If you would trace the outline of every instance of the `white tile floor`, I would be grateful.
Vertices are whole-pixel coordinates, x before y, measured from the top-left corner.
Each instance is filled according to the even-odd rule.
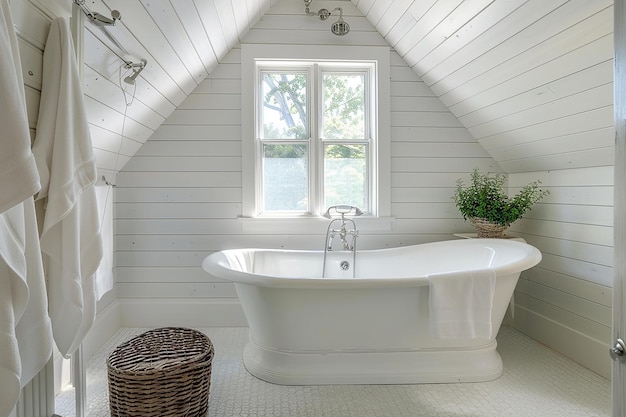
[[[498,348],[504,363],[504,373],[498,380],[482,383],[402,385],[280,386],[260,381],[246,372],[241,360],[242,351],[247,339],[247,328],[207,328],[199,329],[208,335],[214,345],[216,354],[213,360],[209,413],[210,417],[407,417],[431,417],[448,416],[481,417],[491,416],[524,417],[533,416],[548,417],[611,416],[610,382],[509,327],[503,327],[498,336]],[[87,379],[88,417],[109,417],[105,360],[115,347],[147,329],[123,328],[88,362]],[[64,417],[73,417],[73,391],[69,390],[57,397],[57,413]]]

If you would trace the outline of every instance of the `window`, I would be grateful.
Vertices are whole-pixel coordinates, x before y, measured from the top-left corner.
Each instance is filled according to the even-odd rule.
[[[293,213],[302,214],[311,214],[333,205],[344,204],[358,206],[365,212],[370,212],[371,162],[375,156],[371,124],[375,118],[370,109],[373,92],[370,83],[373,65],[348,66],[344,63],[289,63],[290,68],[280,68],[281,62],[258,62],[257,67],[257,78],[256,139],[259,147],[257,164],[261,167],[261,176],[257,178],[259,191],[258,210],[260,215]]]
[[[381,155],[388,159],[388,143],[381,146],[380,109],[380,63],[374,59],[330,59],[324,56],[315,60],[289,57],[289,47],[276,57],[259,59],[251,49],[259,49],[259,45],[244,45],[242,53],[242,123],[244,134],[244,217],[309,217],[322,215],[329,206],[343,204],[357,206],[371,216],[378,216],[387,211],[386,192],[381,193],[381,179],[388,180],[388,174],[381,174],[381,167],[388,167],[388,163],[381,163]],[[383,125],[388,126],[388,115],[382,117]],[[388,96],[388,74],[387,88],[383,89]],[[386,49],[386,60],[390,52]],[[389,141],[388,133],[384,140]]]

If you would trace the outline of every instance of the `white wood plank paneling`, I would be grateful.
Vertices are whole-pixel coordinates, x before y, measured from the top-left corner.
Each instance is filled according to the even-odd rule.
[[[252,230],[236,218],[242,214],[241,175],[241,78],[240,49],[233,48],[189,96],[177,108],[137,152],[117,176],[116,235],[118,294],[122,303],[140,302],[144,304],[163,297],[203,299],[208,303],[226,296],[234,297],[234,292],[223,292],[229,285],[202,272],[200,265],[203,257],[216,250],[249,246],[316,249],[323,244],[326,222],[307,229],[276,227]],[[451,199],[456,179],[468,175],[475,166],[499,171],[495,162],[397,54],[391,50],[392,192],[392,210],[397,219],[392,231],[377,231],[361,235],[359,245],[364,248],[402,245],[452,238],[453,232],[469,228],[456,211]],[[298,2],[282,1],[268,11],[244,38],[244,42],[275,44],[287,42],[310,44],[346,43],[360,46],[385,44],[384,40],[351,3],[343,1],[315,3],[315,7],[344,7],[344,17],[352,27],[351,35],[340,39],[329,32],[329,23],[303,15],[303,5]],[[221,19],[229,10],[228,2],[215,3],[222,24],[230,20]],[[204,285],[198,290],[198,280],[219,285]]]
[[[468,27],[478,31],[481,25],[476,16],[483,18],[491,23],[493,16],[487,13],[481,13],[492,4],[497,3],[492,0],[473,0],[462,2],[446,15],[427,36],[423,37],[419,42],[415,43],[413,36],[408,40],[414,44],[403,57],[411,67],[419,64],[421,57],[425,57],[438,48],[448,39],[460,39],[461,35],[458,32],[463,28]],[[514,2],[508,2],[508,8],[515,4]],[[453,5],[457,2],[445,2]],[[490,12],[494,8],[489,8]],[[468,20],[468,16],[473,17]],[[468,36],[464,32],[464,37]],[[448,11],[444,9],[444,13]]]
[[[538,139],[547,139],[559,136],[569,135],[573,135],[590,130],[606,128],[612,126],[612,106],[611,105],[578,114],[569,115],[533,125],[527,125],[511,131],[498,133],[479,139],[479,143],[487,150],[509,146],[513,146],[523,143],[531,142]],[[562,153],[566,153],[568,150],[562,150]]]
[[[41,92],[41,85],[43,65],[43,50],[38,48],[18,37],[18,47],[20,51],[20,57],[22,69],[22,73],[25,85]]]
[[[156,3],[146,0],[142,0],[141,3],[154,22],[162,32],[168,43],[172,48],[185,66],[188,72],[196,83],[197,86],[208,74],[207,70],[184,26],[170,2],[160,2]]]
[[[591,168],[517,174],[509,176],[509,184],[513,193],[532,179],[539,179],[552,193],[532,210],[523,220],[516,222],[511,229],[542,250],[543,259],[539,266],[522,274],[515,296],[516,301],[529,314],[521,314],[515,320],[515,325],[533,337],[546,341],[559,351],[567,350],[566,341],[550,340],[545,335],[553,331],[555,324],[573,330],[575,336],[570,342],[582,344],[582,338],[600,345],[609,343],[611,335],[611,298],[613,282],[613,167]],[[575,359],[608,377],[607,359],[603,356],[589,358],[587,352],[575,350],[568,353]]]
[[[28,1],[11,1],[10,6],[11,12],[16,32],[20,38],[34,46],[34,47],[43,51],[44,49],[50,26],[51,21],[54,16],[50,11],[42,9],[41,4]],[[20,48],[20,54],[22,53]]]
[[[397,219],[391,233],[375,233],[362,239],[372,247],[448,238],[452,232],[469,230],[451,202],[455,179],[467,176],[474,166],[488,171],[511,171],[512,191],[539,176],[553,193],[511,229],[545,251],[544,264],[526,274],[519,293],[521,318],[540,323],[545,319],[575,330],[554,332],[570,337],[578,332],[596,341],[606,336],[612,261],[612,184],[601,166],[609,166],[612,147],[611,93],[612,85],[611,2],[560,1],[474,2],[415,2],[396,0],[389,2],[356,1],[341,5],[360,45],[385,44],[365,20],[374,25],[397,52],[391,54],[392,210]],[[117,239],[123,261],[130,264],[119,271],[130,284],[141,280],[141,269],[167,264],[168,273],[180,268],[188,273],[200,247],[208,251],[251,244],[273,247],[311,247],[311,234],[251,234],[236,220],[240,198],[240,118],[239,50],[233,49],[141,149],[120,175],[120,216],[117,225],[125,230]],[[334,38],[323,23],[304,16],[300,2],[278,1],[244,37],[246,43],[342,44],[354,42],[354,37]],[[243,11],[237,18],[227,2],[211,3],[222,31],[209,39],[228,44],[242,35]],[[173,256],[151,256],[150,250],[164,255],[168,243],[176,248]],[[315,7],[332,7],[335,3],[326,1]],[[535,333],[548,341],[542,328]],[[203,185],[213,185],[210,192],[203,191]]]
[[[186,64],[187,60],[193,61],[194,50],[191,56],[185,56],[181,58],[178,54],[188,46],[188,38],[181,42],[182,36],[178,39],[170,39],[164,34],[170,30],[159,28],[157,23],[143,6],[141,2],[129,2],[121,0],[108,0],[104,1],[94,0],[94,6],[103,9],[118,10],[122,12],[122,23],[116,25],[115,29],[110,29],[119,39],[123,46],[131,52],[136,49],[149,56],[138,56],[150,60],[149,64],[162,67],[178,87],[187,95],[194,89],[197,84],[190,69]],[[178,20],[166,23],[169,26],[175,26]],[[132,35],[125,36],[125,27]]]
[[[410,67],[415,64],[419,58],[417,47],[420,43],[431,37],[429,35],[435,36],[436,30],[439,26],[447,17],[452,12],[463,3],[462,0],[451,0],[444,2],[439,2],[436,6],[426,9],[423,14],[418,16],[414,8],[409,9],[409,13],[416,19],[417,24],[413,25],[409,30],[397,43],[392,46],[398,50],[406,53],[401,54]],[[415,48],[417,52],[412,52]]]
[[[575,16],[583,16],[587,13],[577,3],[560,0],[549,2],[531,0],[522,4],[515,12],[507,15],[503,11],[501,20],[496,19],[484,22],[481,35],[468,44],[461,47],[440,64],[435,67],[426,67],[421,70],[429,72],[423,76],[438,94],[442,94],[470,80],[476,75],[512,58],[526,50],[530,50],[534,46],[572,24],[571,13],[579,13]]]
[[[151,273],[163,284],[172,284],[160,270],[191,276],[195,283],[202,272],[190,264],[207,251],[249,244],[269,246],[313,247],[317,234],[250,234],[236,219],[241,201],[240,41],[251,43],[335,44],[392,45],[391,92],[392,209],[397,218],[392,231],[363,236],[364,245],[385,246],[448,238],[452,232],[469,230],[451,204],[454,181],[474,168],[508,172],[513,189],[540,176],[552,194],[512,228],[546,253],[545,264],[525,274],[519,297],[522,325],[525,330],[536,328],[535,337],[565,352],[582,334],[581,346],[604,344],[607,324],[589,307],[596,303],[608,309],[606,294],[610,292],[612,261],[612,182],[606,177],[613,163],[612,86],[612,2],[608,0],[425,1],[393,0],[314,1],[315,8],[340,6],[353,31],[340,39],[329,32],[330,22],[304,16],[303,2],[282,0],[210,1],[126,2],[119,0],[94,0],[89,6],[104,15],[118,8],[124,19],[110,30],[135,59],[147,58],[148,66],[138,78],[133,106],[126,107],[119,87],[121,62],[99,28],[86,25],[85,82],[89,119],[99,170],[110,178],[126,165],[119,178],[116,250],[124,264],[117,272],[126,286],[120,295],[127,320],[141,309],[127,303],[147,287]],[[42,55],[49,24],[59,5],[33,0],[12,0],[25,78],[30,128],[35,129],[41,85]],[[187,282],[169,306],[180,309],[194,284]],[[212,299],[210,285],[205,287],[193,303]],[[150,254],[166,255],[168,242],[176,247],[172,256],[156,257]],[[148,293],[158,299],[165,286]],[[580,311],[572,300],[581,300]],[[223,311],[234,312],[230,303]]]
[[[478,59],[446,78],[446,84],[457,86],[444,93],[433,86],[433,90],[437,92],[446,104],[452,105],[485,89],[498,85],[519,75],[545,65],[562,55],[572,56],[578,48],[603,37],[611,33],[610,19],[613,11],[609,8],[553,36],[545,31],[537,31],[531,26],[529,31],[533,31],[537,43],[518,37],[510,38],[519,43],[511,45],[504,43],[498,46],[503,50],[493,49]],[[556,18],[552,27],[559,29],[561,25],[568,25],[572,22],[568,19]],[[586,15],[579,9],[575,10],[581,17]]]
[[[197,9],[193,0],[180,0],[171,3],[181,23],[182,28],[186,33],[191,43],[203,65],[207,75],[217,64],[218,60],[218,56],[213,48]]]
[[[226,55],[232,46],[228,44],[217,12],[216,6],[214,1],[193,0],[195,7],[201,17],[204,29],[210,42],[212,48],[218,60],[218,61]]]
[[[241,201],[241,189],[236,187],[230,188],[166,188],[162,187],[156,188],[146,188],[148,187],[134,188],[127,187],[118,189],[116,193],[116,201],[121,202],[127,202],[140,201],[145,203],[158,202],[236,202]],[[134,158],[126,167],[131,167],[138,158]]]
[[[598,82],[604,82],[611,79],[613,71],[613,59],[608,59],[579,72],[574,72],[563,77],[516,95],[512,95],[502,100],[481,108],[476,109],[458,118],[467,127],[472,127],[524,111],[534,107],[548,104],[557,99],[573,96],[590,88],[596,87]]]
[[[577,115],[597,109],[612,106],[612,83],[608,83],[601,86],[589,89],[580,93],[560,99],[522,111],[491,121],[482,123],[469,129],[471,134],[475,137],[485,137],[522,128],[531,124],[535,125],[549,122],[551,120],[565,118],[571,115]],[[590,125],[590,129],[596,128],[596,126]],[[611,127],[610,123],[609,125],[601,127]]]
[[[408,48],[406,33],[415,32],[420,17],[449,11],[438,3],[428,5],[419,16],[411,16],[405,4],[404,27],[386,24],[389,32],[386,38],[409,62],[426,83],[505,171],[517,174],[510,177],[513,192],[539,176],[553,193],[511,229],[544,251],[544,260],[540,266],[523,275],[516,299],[519,305],[516,325],[533,336],[607,376],[607,360],[600,347],[610,341],[610,297],[612,281],[612,172],[609,168],[613,162],[612,69],[612,2],[561,1],[557,2],[494,2],[476,16],[468,16],[466,25],[442,42],[436,31],[412,42],[414,46]],[[406,184],[416,180],[415,174],[396,173]],[[596,312],[599,305],[603,306],[601,320]],[[587,346],[576,350],[570,346]],[[438,45],[430,49],[425,45]]]
[[[154,131],[199,84],[203,84],[209,71],[216,69],[218,63],[249,29],[252,18],[256,22],[261,16],[260,10],[266,8],[270,1],[248,0],[244,7],[225,1],[200,2],[191,0],[176,2],[126,2],[115,0],[105,1],[97,0],[89,4],[89,8],[105,15],[115,8],[121,12],[122,18],[115,27],[98,28],[88,23],[85,32],[85,61],[88,66],[84,76],[88,102],[88,113],[92,130],[96,131],[94,144],[98,158],[97,163],[101,173],[113,177],[138,149],[133,143],[142,144]],[[130,87],[120,82],[129,72],[117,55],[133,62],[143,59],[147,60],[147,66],[137,79],[136,87]],[[105,35],[103,30],[108,31],[127,51],[121,51]],[[111,144],[118,143],[123,130],[122,148],[114,149]],[[126,90],[126,101],[133,103],[128,107],[124,103],[121,86]],[[32,83],[36,86],[38,70],[34,69]],[[215,96],[212,108],[219,107],[219,98]],[[238,107],[234,101],[221,109]],[[193,117],[193,111],[179,117]],[[30,67],[37,68],[37,62],[29,62]],[[204,89],[212,90],[213,86],[205,84]]]

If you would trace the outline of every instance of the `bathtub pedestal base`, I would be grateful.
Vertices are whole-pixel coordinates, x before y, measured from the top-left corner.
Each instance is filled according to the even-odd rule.
[[[496,350],[496,340],[483,346],[466,349],[442,350],[378,351],[346,351],[294,352],[261,347],[250,341],[245,348],[243,358],[247,371],[256,377],[268,382],[283,385],[369,384],[402,384],[435,383],[480,382],[493,380],[499,377],[503,370],[502,360]]]

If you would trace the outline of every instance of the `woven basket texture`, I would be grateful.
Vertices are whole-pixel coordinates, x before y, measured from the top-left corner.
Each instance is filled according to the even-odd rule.
[[[497,224],[492,223],[484,219],[480,218],[471,218],[470,220],[471,224],[475,227],[477,233],[477,237],[482,238],[504,238],[504,231],[509,227],[506,225],[504,226]]]
[[[166,327],[148,331],[120,345],[112,352],[107,361],[110,412],[112,417],[134,417],[138,416],[163,417],[167,416],[188,417],[205,417],[208,412],[211,365],[214,354],[214,348],[209,338],[202,333],[191,329],[172,327]]]

